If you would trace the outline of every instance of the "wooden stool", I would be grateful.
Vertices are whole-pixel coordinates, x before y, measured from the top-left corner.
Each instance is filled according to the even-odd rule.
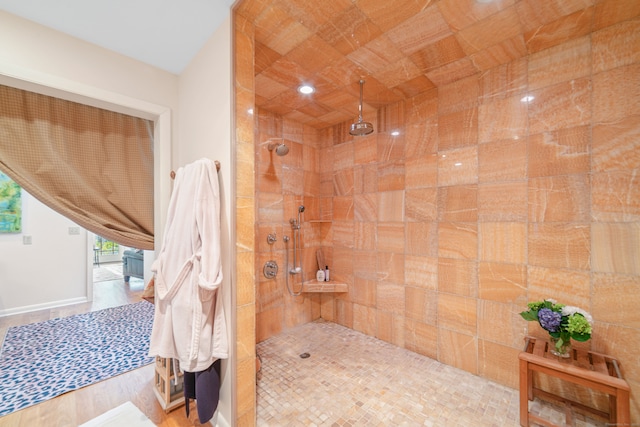
[[[568,407],[566,414],[566,421],[568,425],[572,425],[570,406],[575,407],[604,419],[616,426],[630,426],[630,387],[622,378],[619,369],[617,360],[612,357],[594,352],[572,349],[570,359],[561,359],[548,352],[550,344],[546,341],[532,337],[526,337],[525,349],[519,354],[520,410],[520,426],[529,426],[529,422],[535,422],[545,426],[558,427],[550,422],[530,413],[528,407],[528,401],[537,397],[565,403]],[[535,387],[533,383],[533,371],[535,371],[595,390],[609,395],[609,412],[607,413],[571,400],[550,393]]]

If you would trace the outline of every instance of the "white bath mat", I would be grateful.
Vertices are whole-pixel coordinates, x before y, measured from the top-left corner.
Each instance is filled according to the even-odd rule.
[[[81,425],[80,427],[155,427],[156,425],[147,418],[132,402],[129,401]]]

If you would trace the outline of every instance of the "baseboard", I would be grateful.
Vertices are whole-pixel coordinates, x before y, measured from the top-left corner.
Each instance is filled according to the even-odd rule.
[[[81,297],[38,304],[33,305],[0,310],[0,317],[27,313],[35,311],[61,307],[69,305],[84,303],[88,301],[87,296]]]
[[[210,423],[216,426],[214,427],[231,427],[231,426],[228,422],[220,412],[221,411],[217,411],[215,422],[215,424],[212,423],[214,422]]]

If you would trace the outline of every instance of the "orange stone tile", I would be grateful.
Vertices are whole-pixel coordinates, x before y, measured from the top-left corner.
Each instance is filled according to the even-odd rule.
[[[628,170],[640,168],[640,115],[636,115],[611,123],[607,123],[594,126],[592,130],[592,170],[601,172],[610,171]]]
[[[438,229],[438,257],[473,260],[478,258],[478,225],[475,223],[460,223],[440,222]]]
[[[382,191],[377,193],[377,206],[378,210],[377,215],[377,220],[381,222],[399,222],[404,221],[405,216],[404,209],[404,191]]]
[[[437,195],[437,217],[439,221],[449,221],[472,222],[478,220],[478,203],[477,196],[478,190],[477,185],[459,185],[447,187],[439,187]]]
[[[591,75],[591,39],[588,35],[530,55],[528,58],[528,86],[531,91]]]
[[[471,261],[467,260],[446,258],[438,258],[438,291],[457,295],[473,297],[477,297],[478,281],[478,266],[475,260]]]
[[[382,70],[390,64],[399,61],[403,58],[402,54],[395,46],[386,35],[381,35],[368,43],[347,55],[347,57],[356,64],[367,68],[372,74]]]
[[[640,3],[633,1],[604,0],[597,2],[595,9],[593,27],[594,30],[598,30],[615,24],[619,22],[628,20],[635,17],[640,16]]]
[[[593,6],[565,16],[557,20],[541,26],[525,33],[525,39],[528,52],[533,53],[538,52],[588,34],[590,33],[594,10]]]
[[[353,285],[349,286],[349,295],[352,301],[359,304],[370,306],[375,306],[376,302],[376,284],[375,280],[370,280],[355,276],[353,281]]]
[[[354,5],[332,16],[331,19],[320,27],[317,32],[318,36],[344,55],[351,53],[359,47],[364,45],[382,34],[379,28],[375,25]]]
[[[377,249],[380,251],[402,253],[404,250],[404,223],[378,223],[377,228]]]
[[[505,303],[512,303],[524,306],[527,302],[527,270],[525,265],[521,264],[513,264],[489,262],[480,262],[478,274],[478,297],[484,300],[488,300]]]
[[[596,73],[609,70],[617,67],[634,64],[640,62],[640,49],[637,48],[640,43],[640,19],[622,22],[613,26],[605,28],[592,34],[593,54],[593,72]]]
[[[377,329],[376,323],[377,319],[377,314],[374,308],[357,304],[353,304],[353,329],[366,335],[375,336]]]
[[[432,117],[422,122],[409,124],[405,126],[404,131],[406,132],[404,140],[405,142],[405,159],[408,161],[414,158],[432,154],[437,152],[438,138],[438,119]]]
[[[437,230],[438,226],[438,222],[405,222],[406,236],[405,253],[415,255],[425,255],[434,257],[437,256],[438,246],[437,242],[438,234]]]
[[[423,188],[421,189],[411,189],[405,191],[404,205],[406,220],[422,222],[427,221],[435,221],[437,218],[437,188]],[[402,209],[402,206],[395,204],[394,208],[398,211]]]
[[[405,145],[404,144],[404,135],[402,134],[395,136],[388,133],[379,133],[377,140],[377,162],[385,162],[402,160],[404,156]],[[395,127],[394,129],[399,129],[402,127]]]
[[[498,141],[478,145],[478,154],[479,182],[489,182],[512,181],[525,179],[527,175],[527,143],[523,140],[517,140],[510,139],[506,140]]]
[[[535,99],[528,104],[529,112],[529,131],[530,135],[567,128],[591,124],[591,78],[582,78],[575,80],[561,83],[536,90],[530,93]],[[595,84],[594,85],[594,100],[596,99]],[[608,92],[606,96],[612,96]]]
[[[454,30],[458,31],[486,18],[514,4],[515,0],[509,0],[497,2],[489,2],[485,3],[474,0],[441,0],[438,5],[445,19]]]
[[[518,59],[505,64],[494,67],[482,73],[479,79],[480,89],[480,95],[479,100],[481,104],[493,102],[497,99],[501,99],[524,94],[527,89],[527,59]]]
[[[528,142],[529,161],[528,172],[530,177],[535,177],[587,173],[590,167],[589,144],[590,137],[589,127],[584,126],[536,134],[529,137]]]
[[[640,62],[632,65],[620,67],[593,75],[593,123],[595,124],[615,122],[635,114],[640,111],[640,87],[637,83],[640,79]]]
[[[522,30],[515,7],[509,7],[463,29],[456,33],[456,37],[467,54],[471,54],[479,51],[521,34]]]
[[[405,313],[405,297],[404,286],[398,284],[382,282],[378,282],[376,289],[377,303],[377,308],[381,310],[399,314]]]
[[[378,209],[378,199],[376,193],[368,193],[366,194],[358,195],[354,196],[354,217],[355,221],[368,222],[373,222],[377,221]]]
[[[514,96],[502,99],[498,99],[493,102],[488,102],[482,105],[478,109],[478,140],[480,143],[507,139],[513,139],[517,140],[523,138],[527,132],[527,104],[521,101],[521,95]]]
[[[472,54],[469,57],[475,68],[479,71],[483,72],[501,65],[508,64],[526,56],[527,53],[524,39],[522,35],[517,36],[504,40],[496,44]]]
[[[604,272],[625,274],[640,275],[640,263],[637,262],[640,257],[640,225],[637,221],[632,223],[596,223],[592,224],[591,232],[592,236],[592,270],[595,272]]]
[[[409,18],[417,14],[428,5],[429,1],[425,0],[416,1],[412,0],[399,0],[392,3],[381,1],[359,1],[358,5],[365,14],[380,28],[384,31],[388,31]]]
[[[530,179],[528,185],[528,217],[530,222],[588,222],[590,210],[589,202],[591,189],[588,174],[577,174],[575,175],[568,175],[538,178]]]
[[[510,182],[478,185],[477,193],[477,208],[479,221],[488,222],[523,222],[527,220],[527,183],[523,181],[519,182]]]
[[[266,46],[282,55],[286,54],[297,45],[309,37],[311,33],[309,29],[291,17],[283,10],[275,6],[271,6],[254,21],[255,26],[256,38],[262,41]]]
[[[474,298],[452,295],[443,293],[439,293],[438,298],[438,329],[446,329],[466,334],[475,335],[477,326],[477,300]]]
[[[592,208],[591,212],[593,220],[604,222],[634,222],[640,220],[640,185],[636,170],[632,171],[619,171],[607,173],[597,173],[592,175],[591,192],[591,198]]]
[[[333,176],[334,188],[334,195],[339,196],[345,196],[352,195],[354,190],[354,175],[352,169],[342,169],[335,172]]]
[[[378,177],[377,174],[377,165],[374,164],[361,167],[356,167],[354,170],[354,194],[364,194],[377,192]]]
[[[445,329],[440,328],[438,337],[439,361],[448,365],[458,368],[476,375],[478,371],[477,358],[477,338],[471,335],[459,333]]]
[[[465,55],[457,39],[451,35],[426,46],[409,56],[410,60],[418,66],[422,74],[426,73],[446,64],[462,59]]]
[[[437,296],[436,292],[422,288],[407,286],[405,289],[405,316],[410,319],[423,323],[431,325],[436,325],[437,321]]]
[[[481,339],[478,339],[478,374],[481,376],[512,388],[517,389],[519,385],[518,368],[518,355],[521,350],[520,345],[516,348],[505,346]]]
[[[522,344],[525,322],[518,313],[523,310],[522,306],[518,306],[510,303],[504,303],[486,300],[478,300],[478,338],[490,341],[511,347],[517,348]]]
[[[473,184],[477,183],[478,177],[478,161],[477,154],[478,148],[475,146],[439,152],[438,165],[438,186],[444,186],[466,184]]]
[[[355,249],[362,250],[374,250],[376,247],[376,222],[362,222],[356,221],[354,224],[354,240]]]
[[[354,253],[354,265],[353,267],[354,277],[358,278],[367,279],[374,282],[378,278],[377,271],[377,255],[375,251],[368,251],[356,250]],[[364,304],[365,302],[361,300],[353,299],[359,303]],[[358,287],[359,286],[354,286],[354,292]],[[373,301],[375,303],[375,297]]]
[[[438,282],[438,259],[434,257],[423,256],[405,255],[404,259],[405,263],[405,281],[408,286],[418,287],[434,291],[437,290]]]
[[[333,245],[343,248],[354,248],[354,235],[353,222],[349,221],[332,221],[333,235]]]
[[[587,270],[591,267],[590,258],[591,235],[589,226],[583,223],[534,223],[529,225],[528,234],[528,259],[530,265]]]
[[[354,141],[354,162],[356,165],[374,163],[378,160],[377,148],[378,146],[376,138],[368,138],[364,137],[366,138],[361,138]]]
[[[477,76],[471,76],[440,87],[438,89],[438,115],[448,114],[459,111],[472,109],[478,105],[478,98],[480,91],[479,80]]]
[[[637,309],[640,303],[640,277],[626,275],[597,273],[593,275],[593,298],[591,312],[592,316],[599,321],[616,324],[631,328],[640,329],[640,310]],[[611,307],[617,307],[613,311]]]
[[[479,260],[484,261],[521,264],[525,263],[526,257],[526,224],[515,222],[482,222],[478,224],[480,233]]]
[[[435,187],[438,182],[438,155],[434,153],[421,156],[416,156],[406,159],[405,164],[405,188],[408,189],[414,188]]]
[[[594,0],[552,0],[542,3],[536,0],[524,0],[516,4],[519,16],[523,24],[525,31],[536,29],[556,20],[560,17],[568,15],[585,8],[585,5],[590,6]]]
[[[397,315],[393,313],[377,310],[377,332],[376,336],[377,338],[390,343],[401,348],[405,347],[404,338],[404,323],[405,317],[402,315]]]
[[[467,58],[462,58],[462,59],[452,62],[432,71],[427,72],[426,75],[430,81],[432,81],[438,88],[455,82],[465,78],[473,76],[478,73],[479,70],[471,59]]]
[[[399,25],[387,32],[387,34],[391,40],[404,54],[409,55],[419,50],[452,34],[451,30],[445,21],[437,7],[428,7],[417,13]]]
[[[440,115],[438,119],[438,148],[440,151],[463,147],[477,144],[478,140],[478,109],[474,107],[470,109],[454,112],[453,113]]]
[[[353,197],[346,196],[348,197],[333,197],[333,220],[353,220],[354,210],[353,201]]]
[[[333,157],[329,163],[326,159],[325,162],[326,167],[332,167],[334,171],[344,169],[351,169],[354,165],[354,146],[353,142],[348,142],[333,146]],[[321,168],[325,170],[325,167]]]
[[[436,359],[438,355],[438,328],[432,325],[430,325],[406,318],[405,317],[404,328],[404,336],[405,348],[411,351]]]
[[[588,311],[590,294],[590,274],[586,271],[571,270],[560,268],[530,266],[528,268],[528,283],[529,301],[538,301],[550,298],[555,299],[559,302],[580,307]]]
[[[395,161],[389,161],[378,164],[378,172],[377,191],[386,191],[403,190],[405,187],[405,167],[404,160],[397,160]]]
[[[405,282],[404,275],[404,255],[400,253],[381,252],[377,254],[377,264],[376,268],[377,274],[377,280],[380,282],[388,282],[396,284],[402,284]]]

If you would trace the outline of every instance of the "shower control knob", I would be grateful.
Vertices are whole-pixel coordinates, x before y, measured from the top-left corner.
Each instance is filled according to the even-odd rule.
[[[266,262],[263,268],[263,273],[266,278],[271,279],[276,277],[278,270],[278,266],[276,261],[272,260]]]

